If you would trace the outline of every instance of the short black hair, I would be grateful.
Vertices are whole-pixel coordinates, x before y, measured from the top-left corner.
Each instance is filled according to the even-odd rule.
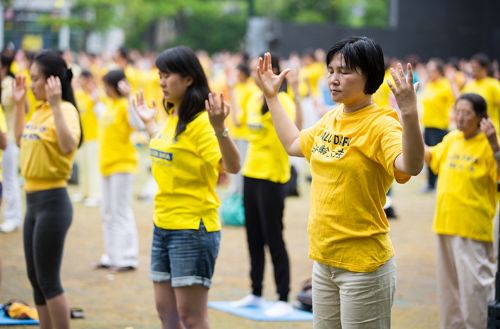
[[[444,76],[445,73],[444,68],[445,64],[443,60],[439,58],[432,58],[430,59],[429,59],[428,63],[432,62],[433,63],[436,65],[436,68],[440,74],[440,75]]]
[[[482,68],[489,69],[491,64],[491,61],[487,54],[481,53],[477,53],[471,57],[471,61],[476,61]]]
[[[366,82],[364,90],[365,94],[374,94],[383,82],[385,73],[384,64],[384,57],[382,49],[378,43],[367,37],[359,37],[355,36],[344,39],[333,45],[328,52],[326,58],[326,65],[329,65],[334,56],[340,53],[344,59],[347,68],[357,71],[364,75],[366,78]]]
[[[237,70],[243,73],[246,77],[250,77],[251,73],[250,67],[245,63],[241,63],[237,65]]]
[[[119,69],[114,69],[116,70],[111,70],[104,75],[102,79],[104,83],[111,87],[119,96],[123,96],[118,87],[118,83],[122,80],[126,80],[126,77],[123,70]]]
[[[460,95],[457,99],[455,103],[456,104],[461,100],[465,100],[469,101],[472,105],[473,109],[475,113],[478,118],[488,118],[487,109],[487,104],[485,100],[481,95],[474,93],[465,93]]]

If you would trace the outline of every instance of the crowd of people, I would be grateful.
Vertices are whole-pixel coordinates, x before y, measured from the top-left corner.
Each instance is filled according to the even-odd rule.
[[[142,193],[154,199],[153,233],[150,268],[157,312],[163,328],[208,328],[208,295],[220,245],[221,224],[217,184],[229,180],[228,192],[242,199],[250,267],[250,294],[232,303],[233,307],[259,306],[262,302],[266,246],[272,261],[277,295],[275,303],[264,312],[270,317],[290,315],[290,264],[282,224],[286,196],[300,194],[302,183],[311,182],[308,228],[309,256],[313,260],[312,281],[314,328],[389,328],[396,281],[396,267],[387,218],[396,217],[388,194],[394,181],[404,183],[421,172],[425,161],[428,171],[423,193],[436,193],[434,228],[438,241],[437,283],[442,328],[485,328],[487,305],[493,298],[495,266],[493,243],[493,219],[496,209],[500,159],[500,88],[498,64],[479,52],[468,60],[430,58],[425,64],[413,57],[403,60],[387,58],[376,41],[365,37],[351,37],[335,43],[329,50],[309,50],[283,58],[269,52],[252,59],[243,54],[220,53],[213,56],[181,46],[168,49],[158,55],[120,48],[110,56],[45,50],[35,54],[7,49],[1,53],[0,147],[3,151],[0,192],[5,204],[0,232],[9,233],[23,227],[26,266],[42,328],[69,328],[69,311],[60,275],[65,238],[73,217],[72,202],[83,202],[84,206],[102,208],[104,249],[101,256],[96,255],[96,268],[116,273],[135,270],[139,265],[138,237],[133,208],[133,181],[138,169],[137,144],[149,144],[149,175],[152,181]],[[68,195],[66,187],[76,160],[79,171],[78,194]],[[22,214],[20,180],[26,197],[26,214]]]

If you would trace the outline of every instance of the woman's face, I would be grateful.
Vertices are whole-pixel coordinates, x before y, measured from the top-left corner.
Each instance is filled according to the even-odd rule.
[[[464,133],[465,136],[469,136],[475,134],[479,127],[480,119],[476,114],[473,108],[472,103],[464,99],[462,99],[456,102],[454,113],[454,117],[457,128]]]
[[[46,83],[46,79],[43,75],[37,63],[35,62],[31,65],[30,72],[31,81],[31,85],[30,87],[36,99],[37,100],[41,101],[45,101],[46,99],[45,87]]]
[[[185,95],[188,88],[193,82],[192,78],[188,76],[184,77],[176,73],[168,73],[159,71],[160,81],[160,86],[162,89],[165,100],[170,103],[176,104],[176,105],[181,103]]]
[[[430,81],[434,81],[438,80],[441,76],[440,71],[439,73],[438,65],[434,62],[431,61],[427,63],[426,68],[428,75]]]
[[[364,90],[366,82],[366,78],[362,73],[350,69],[346,67],[344,59],[341,54],[336,54],[328,65],[327,67],[328,71],[328,83],[332,98],[335,102],[344,104],[345,105],[355,104],[365,97],[366,97]]]

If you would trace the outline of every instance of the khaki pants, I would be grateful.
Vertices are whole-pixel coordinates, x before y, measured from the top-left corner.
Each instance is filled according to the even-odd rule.
[[[373,272],[363,273],[352,272],[337,268],[328,266],[315,262],[313,268],[312,292],[313,296],[314,329],[389,329],[391,325],[391,310],[394,297],[396,278],[396,268],[394,260],[392,259]]]
[[[494,297],[494,284],[496,268],[492,243],[477,241],[456,236],[438,235],[437,252],[437,278],[441,329],[482,329],[487,327],[487,305]]]
[[[98,154],[99,146],[97,141],[89,141],[82,144],[79,154],[80,173],[81,173],[80,181],[81,191],[85,198],[91,198],[95,199],[100,200],[101,194],[101,178],[99,170],[99,162],[96,156]]]

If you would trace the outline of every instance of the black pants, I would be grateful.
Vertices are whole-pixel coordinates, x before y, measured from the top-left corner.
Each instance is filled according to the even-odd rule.
[[[435,128],[424,128],[424,141],[426,145],[430,146],[434,146],[441,142],[448,131]],[[436,186],[437,175],[433,173],[428,165],[427,187],[433,190]]]
[[[72,206],[69,197],[65,188],[54,189],[27,193],[27,210],[24,225],[24,247],[26,264],[28,277],[33,289],[35,305],[46,305],[46,300],[57,296],[64,292],[61,284],[60,275],[60,271],[66,234],[72,222]]]
[[[283,217],[285,194],[284,184],[275,183],[265,180],[244,177],[244,194],[245,222],[251,265],[250,275],[252,284],[252,293],[257,296],[262,296],[263,280],[265,261],[265,246],[267,245],[269,249],[274,269],[274,277],[280,301],[288,301],[288,297],[290,289],[290,272],[288,255],[283,237]]]

